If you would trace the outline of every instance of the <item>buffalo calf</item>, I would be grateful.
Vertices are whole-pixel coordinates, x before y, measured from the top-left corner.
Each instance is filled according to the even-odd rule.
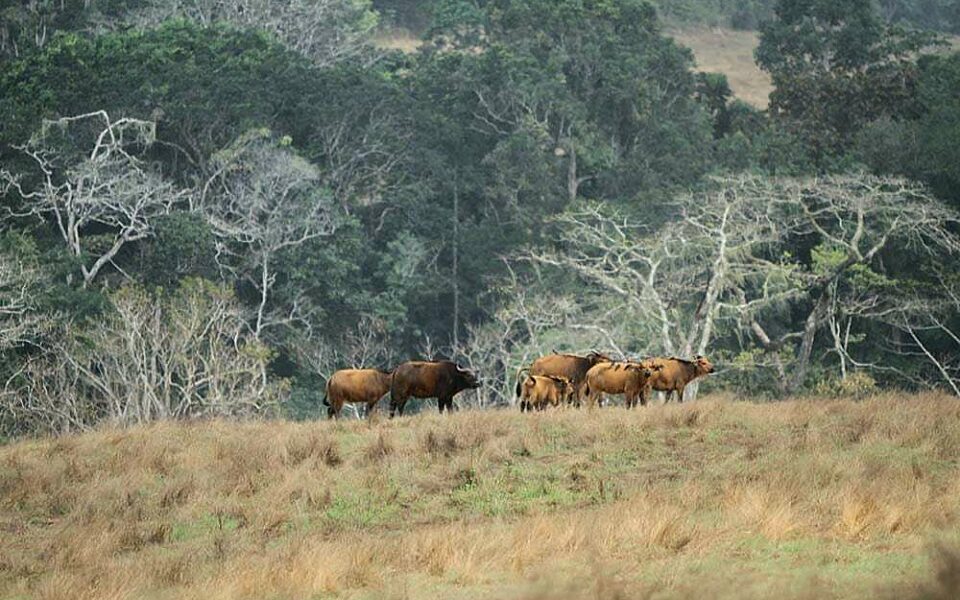
[[[566,377],[528,375],[522,382],[518,381],[517,388],[517,394],[521,411],[543,410],[549,405],[556,407],[563,403],[570,403],[576,390],[574,386]]]

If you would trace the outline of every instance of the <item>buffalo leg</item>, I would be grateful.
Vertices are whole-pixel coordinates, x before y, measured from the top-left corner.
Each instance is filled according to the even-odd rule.
[[[328,407],[327,413],[329,418],[332,419],[337,419],[338,417],[339,411],[332,405]]]
[[[684,396],[685,386],[681,386],[677,388],[677,397],[678,403],[682,404],[684,400]]]
[[[396,414],[403,415],[404,408],[407,398],[406,396],[396,396],[391,393],[390,408],[390,418],[393,418]]]

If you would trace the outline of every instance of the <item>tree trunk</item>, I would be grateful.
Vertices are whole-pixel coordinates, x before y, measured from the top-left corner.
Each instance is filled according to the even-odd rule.
[[[803,384],[807,373],[817,330],[822,322],[830,302],[830,285],[824,288],[813,309],[806,319],[802,340],[797,356],[797,366],[788,389],[792,392],[796,392]]]
[[[577,157],[575,148],[572,141],[568,145],[569,159],[567,177],[567,184],[568,198],[570,202],[576,201],[580,181],[577,176]]]

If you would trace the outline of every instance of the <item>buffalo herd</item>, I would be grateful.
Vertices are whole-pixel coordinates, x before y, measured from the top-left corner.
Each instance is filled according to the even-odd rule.
[[[615,360],[595,351],[583,356],[572,354],[553,354],[536,359],[530,366],[521,368],[517,373],[516,396],[521,411],[543,410],[549,406],[557,407],[563,405],[581,406],[584,401],[590,406],[600,406],[604,394],[623,395],[626,408],[645,405],[650,391],[665,392],[667,402],[675,391],[679,403],[683,401],[685,387],[694,380],[714,371],[714,366],[706,357],[697,355],[691,360],[673,357],[636,360]],[[440,413],[453,410],[453,396],[464,390],[477,388],[481,385],[476,374],[450,361],[406,361],[390,371],[375,369],[344,369],[336,371],[327,381],[324,403],[331,418],[337,417],[344,404],[366,404],[369,412],[384,395],[390,394],[390,416],[402,415],[408,398],[437,398]]]

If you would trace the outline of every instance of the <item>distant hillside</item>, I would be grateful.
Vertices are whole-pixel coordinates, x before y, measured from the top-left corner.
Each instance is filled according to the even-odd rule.
[[[726,74],[734,94],[739,98],[758,108],[766,108],[772,87],[769,76],[758,68],[754,60],[753,53],[758,43],[758,36],[756,32],[719,28],[695,28],[672,31],[672,34],[677,41],[692,50],[696,58],[697,71],[718,72]]]

